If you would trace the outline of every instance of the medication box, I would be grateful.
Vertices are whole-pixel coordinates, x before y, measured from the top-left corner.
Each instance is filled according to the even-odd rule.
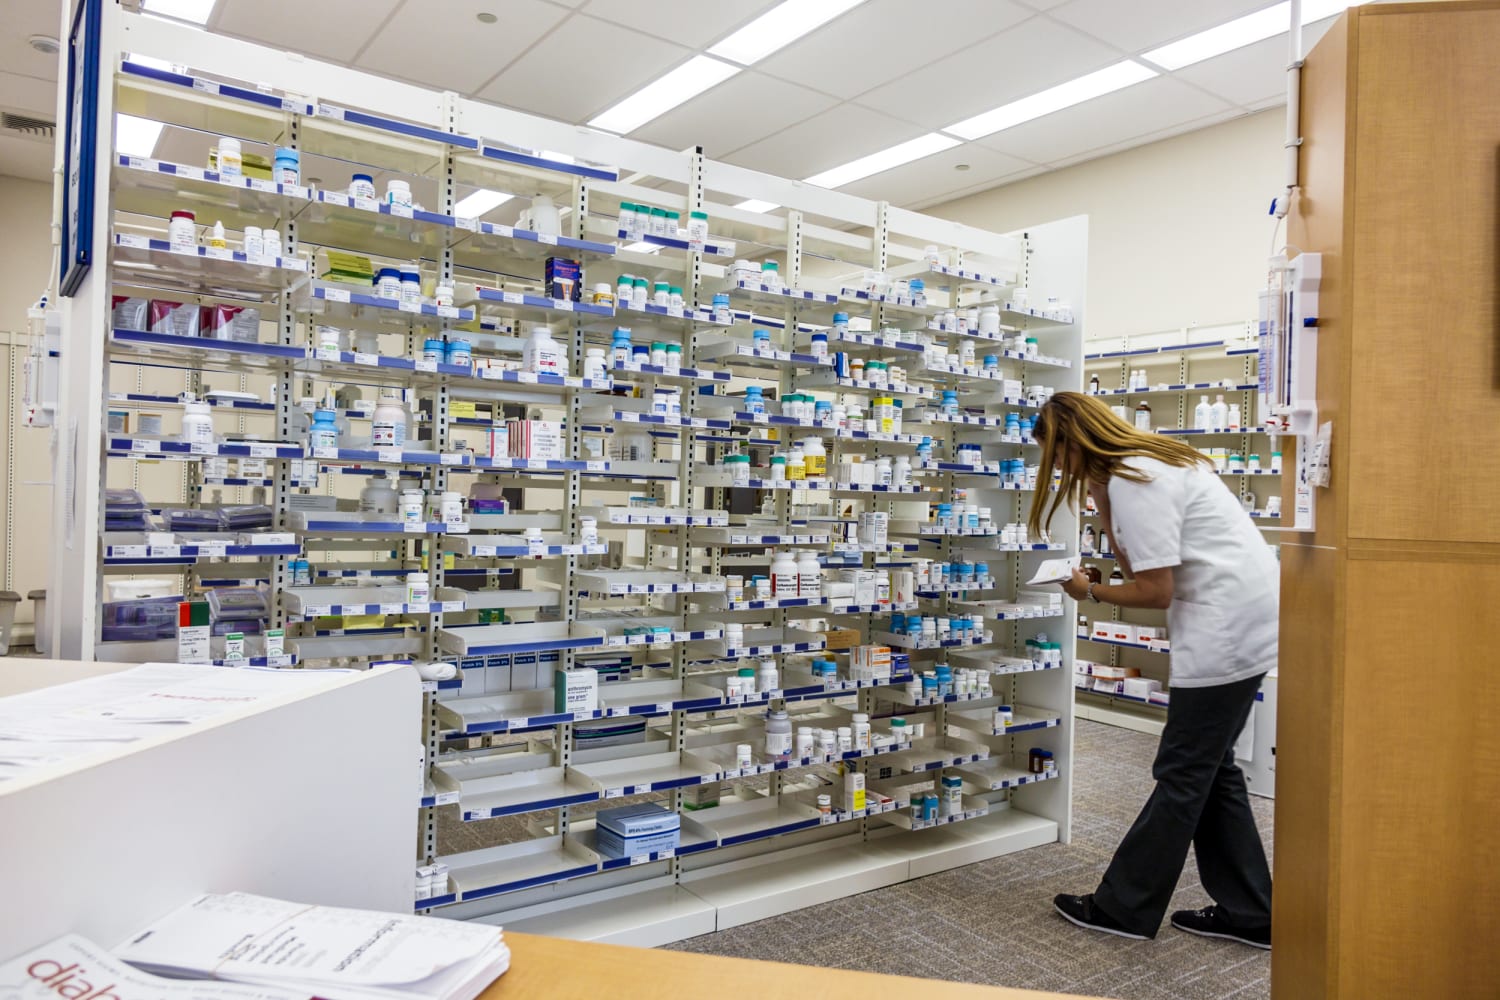
[[[1123,692],[1126,696],[1148,700],[1151,693],[1160,690],[1161,686],[1160,682],[1150,678],[1134,677],[1123,680]]]
[[[848,812],[855,812],[863,810],[866,805],[865,775],[859,771],[849,770],[844,775],[843,781],[844,787],[844,809]]]
[[[544,266],[544,279],[549,296],[556,299],[579,301],[581,293],[581,268],[579,262],[571,259],[559,257],[548,257]]]
[[[553,675],[554,697],[554,711],[560,713],[592,713],[598,709],[598,690],[599,676],[596,670],[586,668],[556,671]]]
[[[860,631],[851,629],[832,629],[824,632],[826,649],[830,651],[845,650],[851,649],[861,638]]]
[[[509,453],[512,458],[553,460],[565,458],[565,440],[562,423],[557,421],[529,420],[514,420],[507,423]]]
[[[607,857],[620,858],[667,850],[675,850],[679,844],[680,832],[680,816],[650,802],[638,805],[600,811],[597,815],[596,841],[599,852]]]
[[[1120,642],[1132,643],[1136,642],[1134,626],[1124,623],[1117,622],[1112,624],[1110,639]]]
[[[1096,639],[1101,639],[1108,640],[1112,638],[1112,622],[1100,622],[1096,621],[1093,625],[1090,637]]]

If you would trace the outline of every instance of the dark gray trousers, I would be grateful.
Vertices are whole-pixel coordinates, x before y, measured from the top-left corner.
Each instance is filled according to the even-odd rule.
[[[1116,852],[1095,895],[1095,904],[1129,930],[1154,937],[1159,928],[1184,865],[1189,844],[1194,847],[1203,886],[1232,924],[1247,928],[1267,927],[1271,920],[1271,875],[1247,795],[1243,773],[1235,762],[1233,747],[1250,713],[1262,676],[1224,685],[1172,689],[1168,715],[1153,768],[1156,787]]]

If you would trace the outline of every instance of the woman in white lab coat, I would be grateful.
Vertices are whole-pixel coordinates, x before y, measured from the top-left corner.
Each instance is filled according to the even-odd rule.
[[[1064,501],[1082,510],[1085,495],[1092,495],[1127,583],[1093,583],[1079,570],[1063,587],[1085,613],[1093,603],[1166,610],[1171,648],[1170,707],[1153,769],[1156,786],[1092,894],[1056,896],[1057,911],[1079,926],[1137,939],[1155,938],[1192,844],[1204,887],[1215,903],[1201,909],[1176,911],[1170,920],[1177,929],[1270,949],[1271,877],[1233,747],[1251,709],[1262,676],[1277,664],[1279,568],[1267,545],[1208,459],[1178,440],[1136,430],[1095,397],[1060,391],[1041,409],[1033,432],[1042,449],[1041,469],[1061,472],[1061,487],[1049,504],[1039,497],[1029,518],[1032,535],[1037,537]]]

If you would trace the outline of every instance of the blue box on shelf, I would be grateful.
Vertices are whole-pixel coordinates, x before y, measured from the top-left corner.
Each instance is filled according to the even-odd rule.
[[[609,858],[622,858],[677,848],[680,836],[680,815],[651,803],[600,811],[597,815],[596,842],[600,853]]]

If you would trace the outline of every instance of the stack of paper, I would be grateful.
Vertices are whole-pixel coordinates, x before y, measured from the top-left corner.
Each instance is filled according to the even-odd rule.
[[[509,956],[499,927],[398,914],[307,905],[240,893],[204,895],[143,931],[115,950],[119,957],[145,971],[175,977],[207,978],[308,993],[327,1000],[472,1000],[508,968]]]
[[[79,935],[67,935],[0,963],[0,996],[8,1000],[57,1000],[62,997],[96,1000],[238,1000],[311,1000],[310,991],[197,981],[176,981],[146,974],[119,960],[106,949]]]

